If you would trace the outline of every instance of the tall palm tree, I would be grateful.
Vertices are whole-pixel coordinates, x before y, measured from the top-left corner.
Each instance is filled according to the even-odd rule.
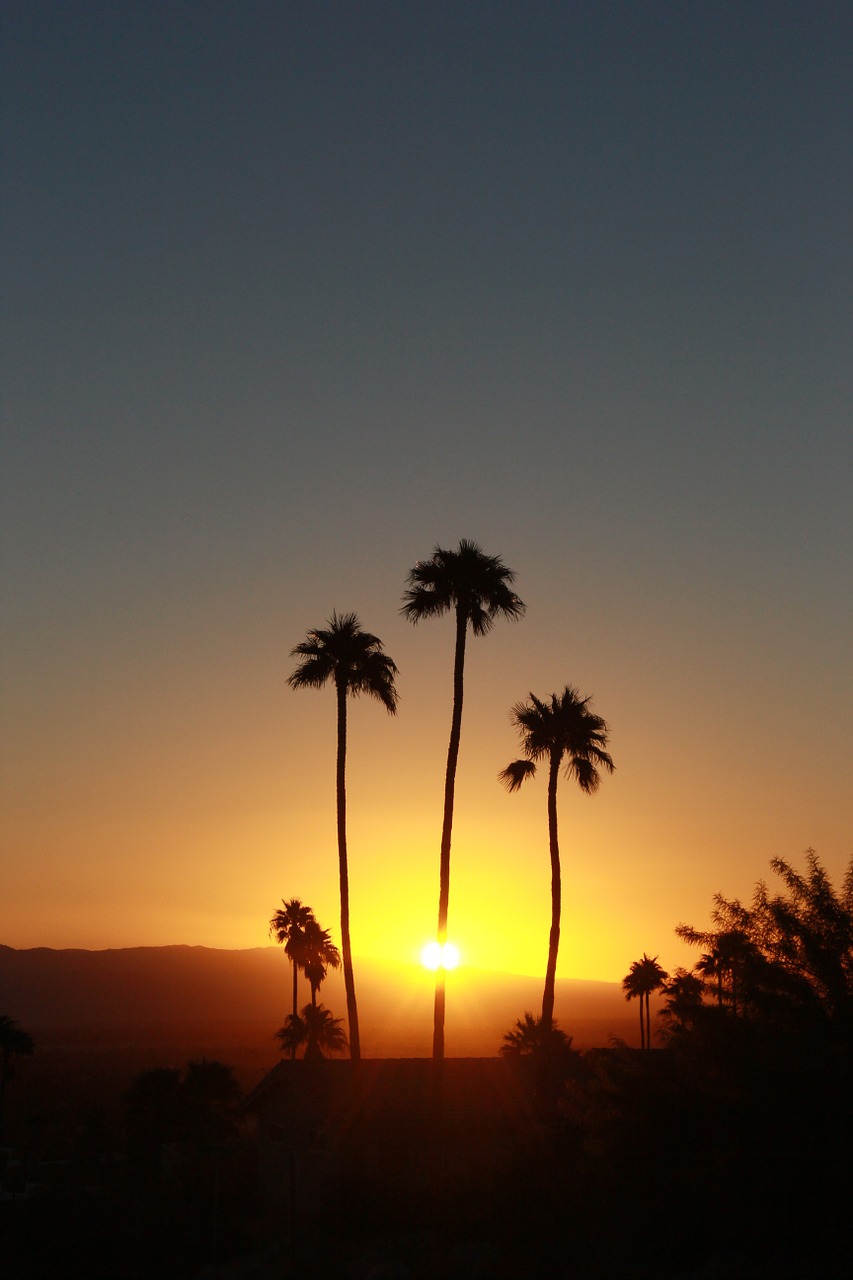
[[[442,945],[446,942],[449,904],[451,840],[456,772],[461,732],[465,651],[468,627],[476,637],[486,635],[500,616],[514,621],[524,615],[525,605],[510,587],[516,575],[497,557],[487,556],[476,542],[462,539],[455,551],[436,546],[430,559],[416,564],[408,576],[401,612],[412,624],[453,611],[455,618],[455,649],[453,679],[453,706],[445,778],[444,801],[440,854],[440,878],[437,941]],[[436,970],[433,1052],[434,1061],[440,1063],[444,1058],[445,970],[440,964]]]
[[[321,928],[315,918],[306,925],[303,936],[303,956],[302,967],[311,989],[311,1004],[316,1007],[316,997],[318,989],[324,980],[329,968],[338,969],[342,963],[339,949],[332,943],[329,931]]]
[[[659,963],[657,957],[649,957],[645,952],[641,960],[632,962],[628,975],[623,979],[623,988],[627,1000],[638,997],[640,1005],[641,1048],[651,1048],[650,1007],[650,994],[665,987],[669,976]]]
[[[551,869],[551,918],[548,955],[542,1007],[542,1023],[545,1028],[552,1024],[561,914],[561,874],[556,802],[559,771],[563,764],[566,777],[575,780],[584,793],[593,794],[599,787],[602,769],[612,773],[615,765],[606,750],[608,730],[605,720],[589,710],[589,697],[581,698],[576,689],[567,685],[561,695],[552,694],[549,701],[543,701],[530,694],[528,701],[515,704],[510,714],[520,734],[525,758],[512,762],[498,776],[510,792],[518,790],[526,779],[534,775],[537,761],[548,760],[548,789],[547,804]]]
[[[309,630],[305,640],[291,651],[291,656],[299,659],[298,665],[287,681],[293,689],[320,688],[330,682],[335,685],[337,703],[337,754],[336,777],[337,823],[341,909],[341,936],[351,1059],[360,1060],[358,1017],[351,950],[346,809],[347,697],[365,694],[380,701],[391,715],[396,712],[398,695],[394,684],[398,668],[383,651],[381,641],[375,636],[362,630],[358,617],[353,613],[338,614],[334,611],[325,628]]]
[[[269,931],[279,944],[284,944],[285,954],[292,964],[292,1015],[297,1015],[297,990],[298,970],[303,964],[305,931],[310,922],[314,921],[313,911],[296,898],[286,901],[282,900],[282,907],[277,909],[270,921]]]

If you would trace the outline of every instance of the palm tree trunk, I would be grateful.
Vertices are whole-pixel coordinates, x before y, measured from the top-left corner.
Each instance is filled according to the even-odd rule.
[[[461,606],[456,607],[456,635],[453,682],[453,709],[445,779],[444,805],[440,857],[440,884],[437,939],[442,947],[447,939],[450,880],[450,857],[456,770],[460,743],[463,700],[463,681],[465,650],[468,618]],[[441,962],[436,971],[434,1017],[433,1060],[435,1064],[443,1063],[446,992],[446,972]]]
[[[650,994],[647,990],[644,995],[646,1024],[646,1048],[651,1049],[650,1013]]]
[[[638,1000],[639,1008],[639,1012],[641,1036],[641,1050],[645,1050],[645,1026],[644,1019],[643,998],[641,993]]]
[[[553,1021],[556,970],[560,936],[561,902],[561,872],[558,839],[556,798],[560,756],[557,752],[552,751],[550,758],[547,805],[548,809],[549,839],[551,866],[551,919],[548,956],[542,1007],[542,1033],[547,1033]]]
[[[336,780],[337,802],[337,826],[341,907],[341,922],[342,956],[345,984],[350,1051],[352,1061],[360,1061],[360,1043],[350,935],[348,868],[346,822],[346,788],[345,781],[347,734],[346,687],[342,682],[337,684],[337,763]]]
[[[298,966],[294,957],[291,961],[293,969],[292,992],[293,1017],[297,1018],[297,1010],[298,992],[297,988],[298,976]],[[296,1053],[296,1045],[294,1040],[291,1050],[291,1059],[295,1061]]]

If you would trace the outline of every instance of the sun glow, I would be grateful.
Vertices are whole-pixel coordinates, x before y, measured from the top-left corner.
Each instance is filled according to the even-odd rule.
[[[425,968],[435,971],[441,967],[446,970],[453,970],[459,965],[459,952],[457,947],[451,943],[440,944],[436,941],[432,941],[424,945],[421,954],[421,961]]]

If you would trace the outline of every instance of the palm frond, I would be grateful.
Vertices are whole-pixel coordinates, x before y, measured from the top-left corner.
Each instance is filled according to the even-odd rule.
[[[498,781],[511,793],[517,791],[526,779],[535,775],[536,767],[532,761],[520,759],[512,762],[498,774]]]

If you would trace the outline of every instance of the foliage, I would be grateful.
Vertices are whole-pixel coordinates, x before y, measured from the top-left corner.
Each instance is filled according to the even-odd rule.
[[[526,1011],[522,1018],[516,1020],[514,1027],[504,1035],[500,1052],[501,1056],[510,1057],[536,1055],[545,1052],[568,1052],[572,1045],[572,1037],[567,1035],[553,1019],[546,1025],[540,1017],[536,1017],[532,1012]]]
[[[518,790],[524,781],[535,774],[537,761],[556,759],[558,768],[563,765],[566,779],[574,779],[584,793],[593,794],[600,784],[600,770],[612,772],[615,766],[606,750],[608,729],[605,721],[589,710],[590,697],[581,698],[576,688],[567,685],[560,695],[552,694],[550,700],[543,701],[530,694],[528,702],[517,702],[511,710],[511,718],[519,732],[526,759],[512,762],[498,777],[510,792]]]
[[[462,539],[455,551],[436,546],[429,560],[417,562],[409,575],[401,612],[406,619],[415,624],[425,618],[440,616],[452,610],[463,617],[476,637],[488,634],[499,616],[512,620],[520,618],[525,610],[525,605],[510,587],[516,575],[497,557],[486,555],[475,541]]]
[[[772,895],[763,880],[757,884],[750,907],[717,894],[712,915],[713,929],[704,932],[684,924],[677,926],[676,935],[704,950],[694,969],[706,999],[727,1015],[749,1023],[787,1028],[824,1026],[853,1033],[853,859],[849,865],[840,891],[836,891],[813,849],[807,852],[805,874],[798,873],[783,859],[774,859],[770,865],[783,882],[784,890]],[[701,1010],[682,1004],[669,1009],[668,1018],[672,1029],[683,1031],[686,1021],[702,1021]]]
[[[379,700],[390,714],[396,713],[398,697],[394,683],[398,670],[391,658],[384,653],[379,638],[364,631],[356,613],[333,613],[325,628],[308,630],[306,639],[291,650],[291,657],[299,657],[299,663],[287,680],[293,689],[320,688],[330,682],[347,695],[355,697],[364,694]]]
[[[156,1162],[163,1144],[180,1142],[219,1143],[227,1141],[234,1134],[239,1090],[232,1068],[217,1061],[201,1059],[189,1062],[185,1073],[176,1068],[156,1068],[143,1072],[134,1079],[124,1098],[125,1122],[130,1157],[151,1164]]]
[[[329,930],[322,929],[317,920],[312,918],[305,927],[302,940],[302,967],[311,989],[311,1004],[316,1005],[317,991],[324,980],[329,968],[338,969],[341,965],[341,957],[338,948],[332,943]]]
[[[274,1034],[280,1042],[282,1051],[295,1056],[296,1050],[304,1046],[304,1057],[307,1062],[346,1051],[347,1041],[341,1018],[335,1018],[323,1005],[307,1004],[299,1015],[288,1015],[284,1025]]]

